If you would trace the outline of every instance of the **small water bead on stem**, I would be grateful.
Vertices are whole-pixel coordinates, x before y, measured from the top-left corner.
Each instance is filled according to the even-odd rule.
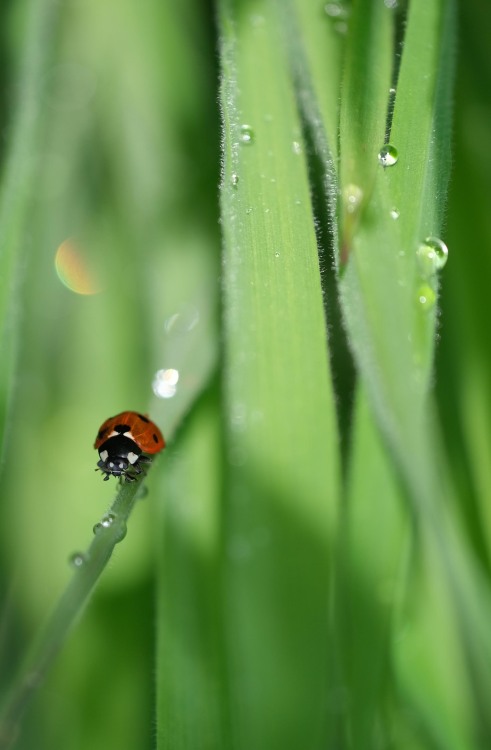
[[[87,559],[85,554],[81,552],[75,552],[69,557],[69,562],[71,566],[77,569],[82,567],[86,563]]]
[[[237,187],[237,186],[239,182],[239,178],[237,174],[233,172],[230,178],[230,182],[232,186],[233,187]]]
[[[419,246],[417,250],[417,259],[419,268],[422,275],[426,278],[430,277],[444,267],[448,258],[448,249],[444,242],[438,238],[434,237],[428,237]]]
[[[390,216],[393,220],[397,220],[398,219],[400,215],[400,210],[395,207],[393,207],[390,211]]]
[[[111,513],[107,513],[93,528],[94,535],[99,533],[111,527],[116,518],[115,514]]]
[[[398,160],[398,151],[396,147],[389,143],[383,146],[380,150],[378,154],[378,160],[381,165],[385,168],[396,164]]]

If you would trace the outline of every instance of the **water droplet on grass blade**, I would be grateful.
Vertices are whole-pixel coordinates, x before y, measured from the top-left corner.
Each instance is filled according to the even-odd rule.
[[[417,299],[420,309],[424,312],[428,312],[432,310],[434,306],[436,299],[436,295],[434,291],[428,284],[424,284],[419,287],[417,294]]]
[[[254,140],[254,132],[251,126],[246,124],[242,124],[240,128],[240,143],[247,145],[251,145]]]
[[[101,520],[101,524],[103,528],[109,528],[113,523],[116,517],[113,513],[108,513],[108,514],[104,516]]]
[[[440,270],[445,266],[448,258],[448,249],[444,242],[438,238],[434,237],[427,237],[417,250],[417,257],[420,270],[423,276],[428,277]]]
[[[387,167],[392,166],[396,164],[398,160],[398,152],[395,146],[391,144],[385,144],[379,152],[378,157],[379,162],[383,167]]]
[[[393,220],[397,220],[399,218],[400,214],[400,210],[394,207],[390,211],[390,215]]]
[[[69,561],[71,566],[78,569],[82,567],[86,563],[87,559],[84,553],[79,552],[75,552],[70,556]]]
[[[237,174],[236,173],[232,173],[230,180],[231,184],[233,187],[237,187],[237,186],[239,182],[239,178]]]

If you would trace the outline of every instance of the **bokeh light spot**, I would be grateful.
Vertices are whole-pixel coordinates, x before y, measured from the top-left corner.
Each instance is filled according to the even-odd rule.
[[[179,377],[179,371],[175,369],[161,369],[156,372],[153,380],[152,387],[156,396],[160,398],[171,398],[176,394]]]
[[[61,282],[70,290],[81,295],[93,295],[102,291],[102,286],[84,254],[72,239],[66,239],[60,245],[57,250],[55,257],[55,266],[57,274]]]

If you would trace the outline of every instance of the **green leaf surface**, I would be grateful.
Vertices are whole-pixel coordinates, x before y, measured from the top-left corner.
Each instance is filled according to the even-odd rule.
[[[211,750],[230,747],[223,653],[223,628],[220,589],[216,584],[220,577],[222,557],[221,524],[221,484],[220,461],[221,439],[215,395],[206,395],[187,422],[178,450],[171,450],[161,484],[165,501],[158,509],[159,522],[155,532],[158,553],[157,568],[157,714],[158,718],[157,743],[159,750],[198,747]]]
[[[226,525],[229,561],[226,579],[227,646],[231,708],[235,745],[239,748],[294,748],[321,741],[326,731],[328,659],[327,648],[330,542],[336,511],[339,475],[334,401],[330,379],[322,295],[302,132],[281,36],[281,6],[272,2],[231,4],[227,0],[220,5],[222,72],[221,100],[224,125],[224,165],[222,191],[222,223],[224,234],[224,262],[225,376],[228,459]]]

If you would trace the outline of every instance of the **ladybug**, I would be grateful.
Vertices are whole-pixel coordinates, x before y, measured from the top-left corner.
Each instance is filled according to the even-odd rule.
[[[150,463],[153,456],[165,448],[165,441],[160,430],[147,416],[131,411],[126,411],[106,420],[99,429],[94,445],[98,450],[100,459],[97,464],[98,469],[103,473],[105,482],[112,475],[130,482],[135,480],[143,471],[143,464]]]

